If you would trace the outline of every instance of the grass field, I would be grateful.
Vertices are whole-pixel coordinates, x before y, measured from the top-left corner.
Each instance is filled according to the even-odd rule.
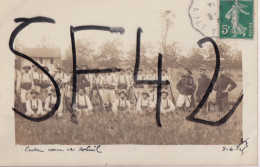
[[[185,113],[177,110],[173,113],[166,115],[161,114],[161,120],[162,126],[161,128],[156,125],[155,115],[155,111],[147,115],[130,114],[124,113],[116,115],[112,113],[103,112],[95,113],[91,115],[79,118],[79,124],[70,123],[70,117],[69,113],[65,113],[64,118],[60,119],[54,116],[43,122],[32,122],[24,119],[17,115],[15,115],[15,124],[16,144],[26,145],[53,144],[72,144],[76,145],[105,144],[133,144],[156,145],[184,145],[192,144],[209,145],[238,144],[242,136],[242,102],[230,119],[223,125],[215,127],[187,121],[186,116],[190,113]],[[233,101],[237,100],[242,88],[242,80],[240,75],[238,72],[233,74],[233,78],[239,86],[230,94],[229,99]],[[214,121],[221,119],[217,110],[214,110],[206,115],[199,113],[196,117]],[[176,98],[178,94],[175,88],[175,86],[173,86],[173,91]],[[172,81],[172,86],[176,84],[178,77]],[[210,99],[215,99],[215,93],[211,93]],[[194,73],[195,78],[198,78],[198,73]]]

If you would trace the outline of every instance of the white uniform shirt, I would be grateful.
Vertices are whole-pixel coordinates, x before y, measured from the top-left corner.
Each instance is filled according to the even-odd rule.
[[[157,80],[158,76],[157,78],[157,75],[151,75],[151,74],[147,76],[148,78],[146,79],[151,80]]]
[[[45,73],[41,73],[40,76],[41,80],[44,81],[50,81],[50,79]]]
[[[57,73],[55,76],[55,79],[56,81],[61,80],[63,84],[64,83],[68,81],[68,78],[66,74],[62,72],[61,73]]]
[[[93,107],[88,96],[86,95],[77,95],[76,98],[76,104],[79,104],[81,106],[86,106],[87,104],[88,108],[86,109],[92,110],[93,108]]]
[[[34,79],[38,79],[39,81],[40,77],[40,76],[39,72],[32,72],[32,78]]]
[[[154,103],[152,102],[151,101],[149,98],[145,99],[141,98],[139,98],[136,106],[136,110],[138,111],[142,111],[142,107],[154,108]]]
[[[32,81],[32,75],[33,74],[29,73],[22,72],[20,76],[21,77],[20,80],[21,78],[21,83],[31,83]]]
[[[167,99],[169,98],[163,99],[161,97],[161,111],[164,112],[167,110],[170,111],[174,111],[175,109],[175,107],[171,100]]]
[[[126,75],[119,75],[118,78],[118,83],[127,83]]]
[[[116,86],[116,79],[113,75],[109,74],[111,75],[105,75],[103,78],[103,84],[107,84],[111,85]]]

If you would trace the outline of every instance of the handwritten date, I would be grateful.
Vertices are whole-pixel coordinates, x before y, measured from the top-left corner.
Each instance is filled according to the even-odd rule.
[[[244,151],[248,146],[248,139],[250,138],[244,139],[242,138],[239,144],[233,147],[231,146],[232,147],[227,146],[223,146],[222,151],[228,151],[232,152],[239,151],[241,152],[241,156],[244,155]]]

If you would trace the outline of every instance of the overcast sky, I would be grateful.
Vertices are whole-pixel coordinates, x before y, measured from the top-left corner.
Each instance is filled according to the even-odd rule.
[[[108,32],[92,31],[76,32],[76,39],[83,38],[92,38],[94,42],[98,45],[107,40],[117,39],[122,41],[125,50],[128,50],[131,46],[136,45],[136,33],[138,26],[143,29],[141,42],[150,42],[155,46],[154,50],[157,52],[159,48],[158,42],[161,41],[161,36],[162,28],[160,14],[162,11],[169,10],[175,14],[174,22],[174,26],[170,29],[168,37],[168,44],[176,40],[183,50],[182,55],[186,55],[193,45],[197,47],[197,41],[204,37],[200,33],[193,29],[189,16],[189,8],[191,4],[191,0],[183,1],[163,0],[165,1],[145,0],[140,1],[136,0],[126,1],[128,0],[108,0],[104,1],[88,0],[76,0],[72,1],[64,0],[56,0],[34,1],[30,0],[21,2],[21,8],[16,10],[13,14],[16,17],[27,17],[44,16],[52,18],[56,21],[56,24],[42,23],[32,25],[21,32],[18,38],[23,45],[30,47],[35,47],[43,36],[45,36],[50,39],[51,44],[61,49],[62,54],[64,53],[68,46],[70,46],[70,26],[91,25],[120,26],[125,27],[125,32],[123,35],[117,34],[112,34]],[[230,41],[234,47],[237,44],[232,41]]]

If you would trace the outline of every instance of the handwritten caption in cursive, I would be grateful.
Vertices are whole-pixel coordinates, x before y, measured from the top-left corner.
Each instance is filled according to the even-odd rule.
[[[71,147],[65,148],[52,147],[48,148],[38,148],[35,146],[26,146],[25,150],[23,151],[28,152],[91,152],[102,153],[101,149],[101,145],[90,145],[88,146]]]

